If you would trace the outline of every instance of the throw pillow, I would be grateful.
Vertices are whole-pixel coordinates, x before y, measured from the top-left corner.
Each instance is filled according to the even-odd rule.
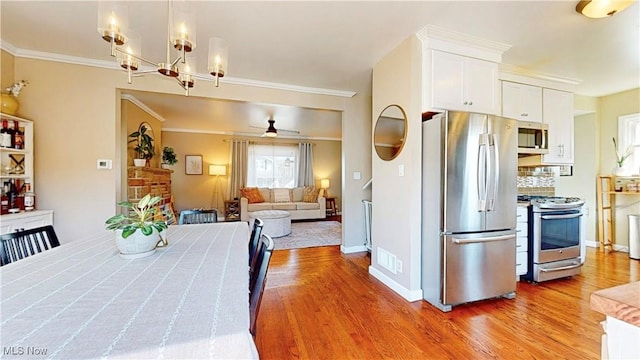
[[[271,193],[272,193],[271,189],[267,188],[258,188],[263,198],[264,203],[265,202],[270,202],[268,203],[274,202]]]
[[[264,200],[258,188],[241,188],[240,191],[242,196],[248,199],[248,203],[259,203],[264,202]]]
[[[318,194],[319,190],[312,187],[305,187],[305,189],[303,197],[303,202],[317,202]]]
[[[274,201],[276,203],[291,202],[290,197],[289,189],[283,188],[275,188],[277,189],[273,189]]]
[[[292,202],[303,202],[304,192],[305,188],[303,187],[296,187],[292,189],[291,190],[291,198]]]

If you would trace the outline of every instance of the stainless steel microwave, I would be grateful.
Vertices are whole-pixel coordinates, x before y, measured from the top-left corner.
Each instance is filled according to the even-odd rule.
[[[532,122],[526,122],[518,121],[518,154],[548,154],[548,125],[544,123]]]

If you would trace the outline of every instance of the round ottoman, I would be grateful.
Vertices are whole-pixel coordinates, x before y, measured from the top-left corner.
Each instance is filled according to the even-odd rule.
[[[249,212],[249,218],[260,218],[264,223],[263,229],[262,231],[273,238],[282,237],[291,233],[291,216],[289,212],[281,210],[260,210],[262,211]]]

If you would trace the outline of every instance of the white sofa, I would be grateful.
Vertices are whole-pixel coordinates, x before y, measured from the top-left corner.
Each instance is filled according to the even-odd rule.
[[[249,203],[247,198],[241,197],[240,205],[241,221],[250,221],[249,213],[264,210],[283,210],[289,212],[292,220],[311,219],[321,219],[326,218],[326,199],[319,195],[316,202],[303,202],[304,186],[299,188],[289,189],[289,201],[283,201],[275,202],[274,189],[263,188],[259,188],[261,194],[265,201],[257,203]]]

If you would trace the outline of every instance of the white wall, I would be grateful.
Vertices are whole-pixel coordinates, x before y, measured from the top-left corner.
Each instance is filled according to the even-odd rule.
[[[373,185],[372,196],[372,245],[373,243],[371,273],[408,300],[413,301],[422,299],[421,284],[421,113],[422,66],[421,64],[422,44],[416,36],[412,36],[403,42],[374,66],[373,76],[372,129],[382,110],[389,105],[396,104],[403,108],[408,117],[407,132],[404,148],[396,158],[390,161],[381,160],[372,150]],[[396,256],[397,260],[402,261],[402,272],[393,273],[378,263],[377,256],[380,248]],[[404,166],[404,176],[399,176],[399,166]]]

